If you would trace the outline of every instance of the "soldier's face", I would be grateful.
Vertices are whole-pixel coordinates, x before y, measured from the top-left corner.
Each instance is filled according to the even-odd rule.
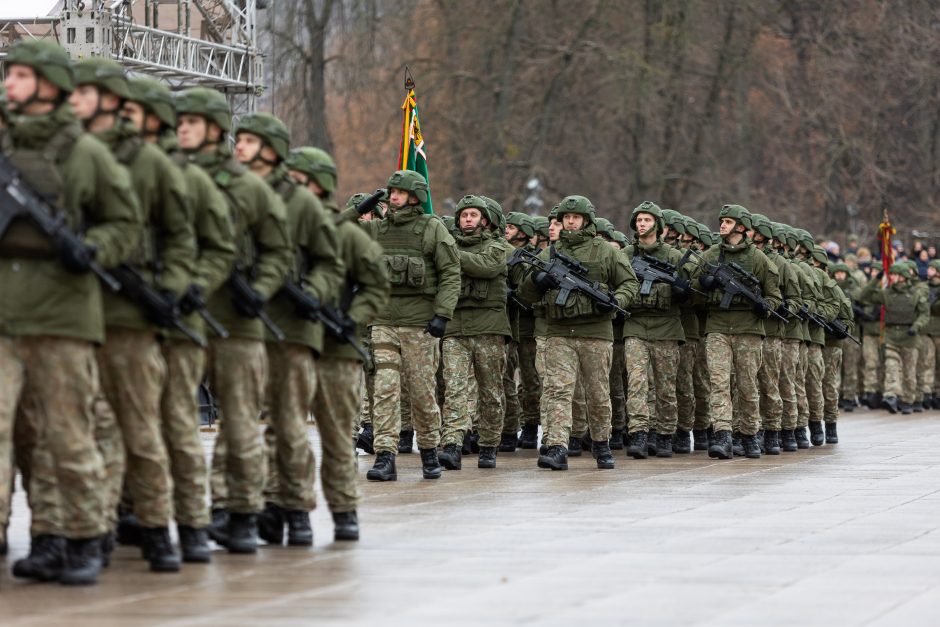
[[[688,248],[692,247],[695,241],[693,236],[686,235],[681,238],[680,243],[683,248]]]
[[[636,217],[636,226],[638,235],[641,237],[647,236],[651,230],[655,228],[655,219],[653,215],[646,213],[638,213]]]
[[[252,161],[261,154],[265,147],[263,143],[262,138],[252,133],[244,132],[239,132],[236,137],[236,143],[234,152],[236,159],[242,163],[248,163]]]
[[[846,272],[842,271],[836,271],[834,274],[834,278],[838,281],[844,281],[847,277],[847,276]]]
[[[519,233],[519,228],[515,225],[507,224],[505,231],[505,239],[508,241],[512,241]]]
[[[137,129],[142,131],[145,130],[146,111],[143,106],[139,103],[131,101],[125,101],[123,108],[123,115],[132,122]]]
[[[552,219],[549,224],[549,241],[557,241],[560,235],[562,228],[562,222],[556,219]]]
[[[8,104],[11,110],[20,111],[24,103],[35,95],[41,99],[52,100],[58,96],[59,90],[46,79],[38,76],[31,66],[13,64],[6,67],[6,77],[3,82],[7,93]]]
[[[927,275],[928,279],[933,279],[937,277],[940,275],[934,266],[928,266],[927,271]]]
[[[410,193],[406,190],[395,188],[389,188],[389,206],[398,209],[407,205],[409,200]]]
[[[98,88],[92,85],[78,85],[69,97],[69,101],[79,120],[89,120],[94,116],[99,107],[100,95]]]
[[[479,209],[470,207],[462,210],[458,216],[460,230],[465,234],[471,234],[477,231],[481,228],[483,219],[481,211]]]
[[[892,273],[888,275],[891,283],[902,283],[906,280],[904,276],[900,274]]]
[[[721,218],[719,227],[719,231],[720,235],[725,236],[730,234],[734,231],[737,221],[731,218]]]
[[[177,137],[181,148],[185,150],[193,150],[199,148],[203,144],[206,139],[207,131],[207,124],[205,119],[199,115],[187,114],[182,114],[178,117],[177,124]]]
[[[562,217],[563,229],[569,231],[576,231],[582,228],[585,220],[583,215],[572,213],[565,213]]]

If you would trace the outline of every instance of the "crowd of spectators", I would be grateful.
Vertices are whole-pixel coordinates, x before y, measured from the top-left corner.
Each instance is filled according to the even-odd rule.
[[[850,234],[846,239],[844,246],[833,240],[824,240],[820,244],[826,251],[832,261],[844,261],[853,270],[858,269],[868,278],[878,273],[882,266],[880,250],[876,245],[874,249],[861,245],[858,235]],[[921,280],[927,280],[927,268],[930,261],[938,258],[937,245],[918,239],[914,240],[909,251],[901,239],[893,239],[892,243],[893,261],[913,260],[916,264]]]

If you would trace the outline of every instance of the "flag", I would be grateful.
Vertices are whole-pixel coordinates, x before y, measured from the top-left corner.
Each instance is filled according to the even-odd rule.
[[[892,237],[896,233],[896,229],[891,225],[886,207],[883,212],[883,222],[879,225],[878,236],[883,270],[882,283],[883,289],[889,285],[889,269],[893,262],[893,251],[891,243]],[[880,329],[881,341],[884,342],[885,316],[885,307],[883,305],[880,312]]]
[[[423,175],[428,182],[428,198],[424,205],[425,213],[432,214],[433,212],[424,139],[421,130],[413,80],[412,80],[409,72],[405,83],[408,93],[402,105],[403,115],[402,132],[398,162],[398,169],[415,171]]]

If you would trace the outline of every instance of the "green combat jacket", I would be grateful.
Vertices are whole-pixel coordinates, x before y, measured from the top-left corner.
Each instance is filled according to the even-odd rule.
[[[765,330],[768,337],[777,337],[785,339],[804,339],[803,329],[800,322],[793,314],[801,308],[803,304],[800,286],[800,280],[797,271],[787,259],[776,251],[769,247],[762,250],[777,269],[779,286],[781,295],[786,302],[790,313],[789,322],[785,323],[776,319],[765,321]]]
[[[511,333],[506,308],[507,273],[505,240],[488,231],[472,235],[456,235],[456,241],[461,269],[461,288],[453,319],[448,323],[444,337],[496,334],[509,337]]]
[[[927,294],[909,281],[892,284],[886,288],[881,288],[879,279],[875,278],[866,285],[861,294],[861,299],[885,306],[885,341],[896,346],[906,348],[917,348],[919,337],[906,334],[908,329],[913,328],[919,335],[927,326],[930,319],[929,307]]]
[[[744,269],[754,275],[760,283],[763,298],[767,300],[771,310],[776,309],[781,302],[776,266],[746,238],[734,246],[722,242],[711,247],[703,253],[705,260],[716,265],[721,260],[727,263],[736,262]],[[704,333],[745,334],[765,335],[764,320],[757,317],[753,311],[753,304],[738,295],[732,299],[729,309],[721,309],[719,305],[723,296],[723,289],[717,288],[707,297],[708,314]]]
[[[119,164],[105,145],[84,131],[68,105],[63,105],[48,114],[18,117],[4,135],[3,152],[22,174],[25,182],[41,195],[56,199],[55,206],[64,213],[69,226],[96,248],[96,260],[105,268],[116,266],[127,259],[138,246],[141,232],[140,213],[127,171]],[[14,336],[48,335],[103,343],[105,335],[102,289],[97,278],[91,273],[76,274],[65,268],[58,260],[58,254],[50,240],[25,218],[15,218],[0,237],[0,288],[5,296],[0,299],[0,334]]]
[[[684,344],[686,338],[682,324],[680,305],[673,296],[672,289],[668,284],[654,281],[649,295],[641,296],[638,289],[630,305],[630,317],[625,319],[623,325],[623,338],[634,337],[646,340],[674,340]],[[639,254],[665,261],[677,267],[682,259],[682,252],[659,240],[648,246],[637,241],[627,246],[621,253],[629,265],[635,255]],[[689,279],[694,267],[690,262],[679,268],[679,273],[682,278]]]
[[[924,331],[928,336],[935,337],[940,336],[940,278],[936,278],[928,281],[926,285],[928,286],[928,302],[930,313],[930,320]]]

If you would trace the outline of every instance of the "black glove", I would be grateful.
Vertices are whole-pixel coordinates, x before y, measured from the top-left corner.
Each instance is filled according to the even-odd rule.
[[[781,302],[777,309],[777,314],[787,319],[791,315],[786,302]]]
[[[160,289],[159,293],[162,298],[162,302],[159,306],[148,309],[147,316],[150,320],[159,326],[165,328],[170,327],[179,313],[179,309],[175,295],[170,290]]]
[[[179,306],[180,310],[183,314],[187,315],[197,310],[201,310],[206,307],[206,303],[202,288],[194,284],[190,284],[179,301]]]
[[[699,284],[703,291],[713,291],[718,287],[718,283],[716,279],[712,274],[706,274],[699,277]]]
[[[614,308],[614,302],[602,301],[604,302],[595,302],[596,309],[602,313],[610,313]]]
[[[264,297],[254,289],[249,287],[244,293],[233,299],[234,306],[238,313],[247,318],[257,318],[262,310],[265,303]]]
[[[671,286],[673,297],[677,302],[685,302],[691,294],[691,284],[689,280],[681,278],[677,278]]]
[[[70,246],[60,241],[59,248],[59,255],[61,263],[70,271],[76,273],[81,273],[88,272],[92,263],[95,259],[97,247],[89,244],[82,246]]]
[[[559,284],[556,279],[546,272],[542,271],[538,271],[533,278],[533,281],[539,292],[543,293],[551,289],[557,288]]]
[[[356,336],[357,325],[355,321],[348,316],[344,316],[341,323],[342,330],[343,334],[352,337]]]
[[[917,334],[917,330],[912,327],[909,327],[906,332],[908,336],[916,336]]]
[[[768,317],[770,311],[768,307],[765,302],[756,302],[753,306],[752,310],[757,317],[763,319]]]
[[[425,329],[425,332],[436,338],[442,338],[445,332],[448,321],[447,319],[439,315],[435,315],[428,324]]]

